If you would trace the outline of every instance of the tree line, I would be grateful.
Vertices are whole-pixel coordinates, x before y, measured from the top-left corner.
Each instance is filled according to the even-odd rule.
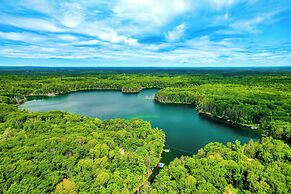
[[[284,90],[274,87],[250,85],[234,84],[216,84],[204,84],[196,86],[175,88],[166,88],[159,91],[156,95],[154,100],[164,103],[181,103],[192,104],[201,113],[207,114],[225,120],[234,124],[260,129],[264,131],[265,135],[269,136],[270,135],[276,138],[291,141],[291,92],[287,90]]]

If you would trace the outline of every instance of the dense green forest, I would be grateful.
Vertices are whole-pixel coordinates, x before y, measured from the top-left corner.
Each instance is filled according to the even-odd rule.
[[[271,138],[264,138],[260,141],[256,142],[251,141],[245,145],[241,145],[238,141],[224,145],[220,143],[211,143],[207,145],[192,157],[184,157],[176,159],[160,172],[152,186],[148,186],[144,188],[144,192],[159,193],[246,193],[290,193],[291,170],[290,165],[291,154],[289,146],[278,140],[274,140]]]
[[[228,121],[238,125],[249,126],[255,129],[258,128],[264,130],[265,134],[274,136],[276,138],[284,139],[290,142],[291,138],[291,84],[286,84],[290,88],[280,87],[272,87],[252,85],[232,84],[204,84],[198,86],[175,88],[166,88],[161,90],[155,97],[156,100],[163,103],[180,103],[193,104],[199,112],[211,115]]]
[[[235,74],[167,74],[163,73],[141,74],[68,74],[61,75],[53,74],[31,73],[14,74],[1,74],[0,82],[0,193],[88,193],[92,192],[103,193],[133,193],[144,185],[141,191],[157,193],[187,193],[196,191],[202,193],[234,193],[242,191],[256,193],[290,193],[291,171],[290,159],[291,153],[289,145],[291,134],[291,74],[285,73],[275,73],[263,75]],[[265,138],[258,142],[251,142],[245,145],[241,145],[237,142],[224,145],[217,143],[210,143],[192,157],[184,157],[174,160],[170,165],[163,169],[151,185],[146,182],[152,170],[160,159],[164,140],[164,134],[161,130],[151,128],[149,123],[139,120],[131,120],[115,119],[103,121],[98,119],[60,112],[32,113],[19,109],[18,105],[27,100],[31,96],[48,96],[59,95],[74,91],[107,89],[118,90],[128,93],[136,92],[146,88],[158,88],[163,89],[154,97],[158,101],[164,103],[175,103],[192,104],[198,111],[227,121],[234,124],[252,127],[263,131],[265,136],[274,136]],[[281,139],[286,141],[276,140],[272,138]]]
[[[195,75],[169,75],[159,74],[155,75],[121,74],[98,74],[87,76],[54,76],[50,75],[34,76],[27,75],[1,76],[0,95],[0,102],[11,103],[19,102],[23,101],[25,96],[46,95],[52,96],[66,93],[74,91],[86,90],[107,89],[120,90],[126,93],[132,93],[137,92],[144,88],[165,88],[156,95],[155,99],[160,102],[165,103],[174,103],[193,104],[198,111],[227,120],[232,123],[262,129],[267,135],[271,135],[276,138],[285,139],[290,141],[291,135],[291,78],[290,74],[250,75],[236,75],[228,76],[217,74]]]
[[[109,193],[132,192],[138,189],[141,184],[146,181],[152,170],[160,159],[161,151],[164,139],[164,135],[159,129],[152,129],[149,123],[141,120],[128,120],[117,119],[102,121],[98,119],[90,118],[82,116],[59,112],[39,113],[29,113],[15,109],[6,105],[1,104],[1,115],[2,121],[1,125],[0,148],[0,189],[2,192],[15,193],[46,193],[64,191],[65,193],[70,192],[81,192],[86,193],[94,191],[100,193]],[[11,112],[6,114],[3,110]]]

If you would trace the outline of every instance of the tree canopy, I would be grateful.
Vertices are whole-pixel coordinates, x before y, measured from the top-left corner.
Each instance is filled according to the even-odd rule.
[[[291,75],[287,73],[261,74],[202,74],[96,74],[59,74],[55,73],[41,74],[28,73],[0,75],[0,193],[133,193],[138,190],[145,193],[290,193],[291,171],[290,159],[291,155],[289,145],[278,139],[290,142],[291,120]],[[19,109],[18,105],[32,98],[65,94],[72,91],[109,89],[132,93],[147,88],[161,88],[154,98],[161,103],[175,103],[192,104],[199,112],[223,119],[230,123],[259,129],[263,131],[265,136],[273,136],[243,145],[238,142],[230,143],[226,145],[219,143],[210,143],[200,150],[196,155],[183,157],[172,162],[161,171],[152,184],[147,182],[153,169],[160,160],[165,136],[161,130],[152,128],[150,123],[140,120],[111,119],[103,121],[98,119],[56,111],[44,113],[32,113]]]
[[[154,183],[150,186],[144,188],[144,192],[159,193],[290,193],[291,189],[290,185],[291,175],[290,161],[291,157],[291,151],[288,145],[279,140],[275,140],[271,138],[264,138],[257,142],[250,141],[249,143],[242,145],[238,141],[224,145],[220,143],[211,143],[199,150],[197,154],[191,157],[184,157],[174,160],[157,175]]]
[[[160,156],[164,139],[164,133],[157,129],[152,129],[149,123],[141,120],[131,120],[115,119],[103,121],[97,119],[55,111],[46,113],[28,113],[24,111],[17,111],[10,114],[0,126],[1,131],[0,142],[0,190],[9,193],[49,193],[54,191],[85,192],[113,192],[118,193],[126,189],[131,192],[135,191],[142,183],[146,181],[156,163],[160,160]],[[5,105],[1,105],[1,109]]]

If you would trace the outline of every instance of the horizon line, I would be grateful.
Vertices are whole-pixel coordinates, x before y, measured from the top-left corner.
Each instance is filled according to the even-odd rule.
[[[287,67],[291,68],[291,65],[278,65],[270,66],[272,65],[258,66],[248,66],[244,65],[236,66],[116,66],[112,65],[98,66],[63,66],[59,65],[53,66],[33,65],[0,65],[0,68],[8,67],[21,68],[29,68],[27,67],[38,68],[227,68],[270,68],[280,68],[282,67],[289,68]]]

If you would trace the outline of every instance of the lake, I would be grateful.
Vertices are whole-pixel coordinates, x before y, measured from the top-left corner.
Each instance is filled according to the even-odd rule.
[[[41,112],[55,110],[59,110],[102,119],[119,118],[123,118],[127,119],[136,118],[146,120],[151,122],[153,127],[161,128],[166,133],[166,148],[170,149],[170,153],[164,153],[163,162],[168,163],[174,158],[183,155],[191,155],[196,153],[197,151],[208,143],[216,141],[224,143],[231,141],[239,140],[244,143],[252,139],[257,139],[261,136],[254,130],[231,126],[200,115],[193,107],[186,105],[161,104],[154,101],[154,95],[159,90],[153,89],[146,89],[137,94],[124,94],[119,91],[82,91],[54,97],[48,97],[31,100],[21,105],[22,108],[35,112]]]

